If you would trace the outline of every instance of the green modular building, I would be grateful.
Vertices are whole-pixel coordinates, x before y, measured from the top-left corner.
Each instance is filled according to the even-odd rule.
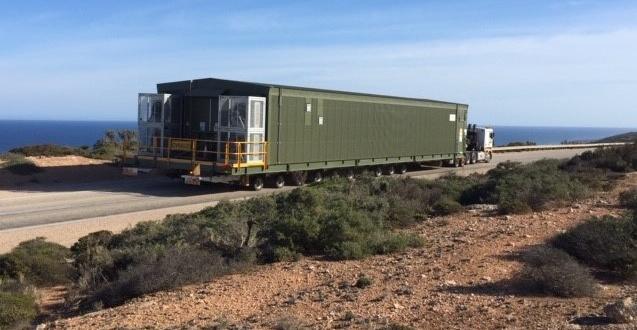
[[[140,166],[179,169],[190,172],[187,177],[214,181],[215,177],[240,177],[246,185],[252,181],[261,182],[267,177],[273,177],[280,184],[284,174],[298,185],[308,176],[318,181],[325,170],[338,170],[348,175],[358,169],[369,168],[377,172],[405,171],[407,164],[434,161],[462,162],[465,146],[464,140],[468,105],[430,100],[237,81],[210,78],[157,84],[157,94],[139,94],[139,126],[140,150],[137,158]]]

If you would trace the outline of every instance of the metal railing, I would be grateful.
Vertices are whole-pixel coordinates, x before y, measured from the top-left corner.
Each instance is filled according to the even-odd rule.
[[[164,137],[166,138],[153,137],[152,141],[152,145],[140,145],[139,150],[139,154],[168,159],[190,160],[192,162],[212,162],[219,166],[230,168],[263,167],[267,169],[268,159],[268,143],[265,141],[256,142],[238,141],[221,141],[197,139],[179,138]]]

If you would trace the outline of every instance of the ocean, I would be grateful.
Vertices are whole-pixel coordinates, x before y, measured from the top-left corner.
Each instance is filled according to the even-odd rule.
[[[16,147],[28,145],[50,143],[71,146],[93,145],[108,129],[135,129],[138,123],[131,121],[42,121],[20,120],[0,120],[0,152],[5,152]],[[538,144],[558,144],[565,140],[571,141],[594,140],[614,135],[633,131],[637,131],[637,128],[598,128],[588,127],[584,128],[570,127],[535,127],[513,126],[495,126],[496,145],[504,145],[510,142],[517,142],[532,141]]]
[[[13,148],[27,145],[40,144],[57,144],[69,146],[81,146],[86,145],[91,146],[104,135],[105,131],[111,129],[136,129],[138,122],[128,121],[58,121],[24,120],[0,120],[0,152],[6,152]]]

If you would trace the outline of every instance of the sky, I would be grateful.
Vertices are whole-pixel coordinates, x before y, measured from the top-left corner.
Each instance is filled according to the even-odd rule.
[[[0,30],[0,119],[103,120],[136,120],[137,92],[156,92],[156,83],[211,77],[443,100],[469,104],[471,122],[498,125],[615,127],[637,127],[637,109],[634,101],[637,91],[637,1],[588,0],[380,1],[375,0],[269,1],[207,1],[197,0],[149,1],[1,1],[3,10]]]

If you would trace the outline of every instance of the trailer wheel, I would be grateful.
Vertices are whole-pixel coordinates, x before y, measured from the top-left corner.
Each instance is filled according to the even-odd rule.
[[[321,171],[314,171],[312,175],[312,182],[317,183],[321,182],[323,179],[323,177]]]
[[[406,174],[408,170],[406,165],[403,164],[399,166],[398,173],[402,175]]]
[[[273,182],[274,187],[278,189],[283,188],[285,185],[285,179],[284,175],[276,175]]]
[[[351,181],[353,181],[355,177],[354,170],[350,168],[351,169],[346,169],[343,174],[345,178]]]
[[[307,178],[307,173],[303,171],[298,171],[300,172],[294,172],[290,174],[290,179],[293,185],[296,186],[301,186],[306,182]]]
[[[387,175],[391,175],[395,174],[395,167],[392,165],[390,165],[386,167],[385,171]]]
[[[383,172],[381,167],[375,167],[373,170],[373,174],[375,177],[379,177],[382,176]]]
[[[264,180],[262,176],[252,176],[254,177],[250,177],[250,187],[255,191],[260,191],[264,186]]]

